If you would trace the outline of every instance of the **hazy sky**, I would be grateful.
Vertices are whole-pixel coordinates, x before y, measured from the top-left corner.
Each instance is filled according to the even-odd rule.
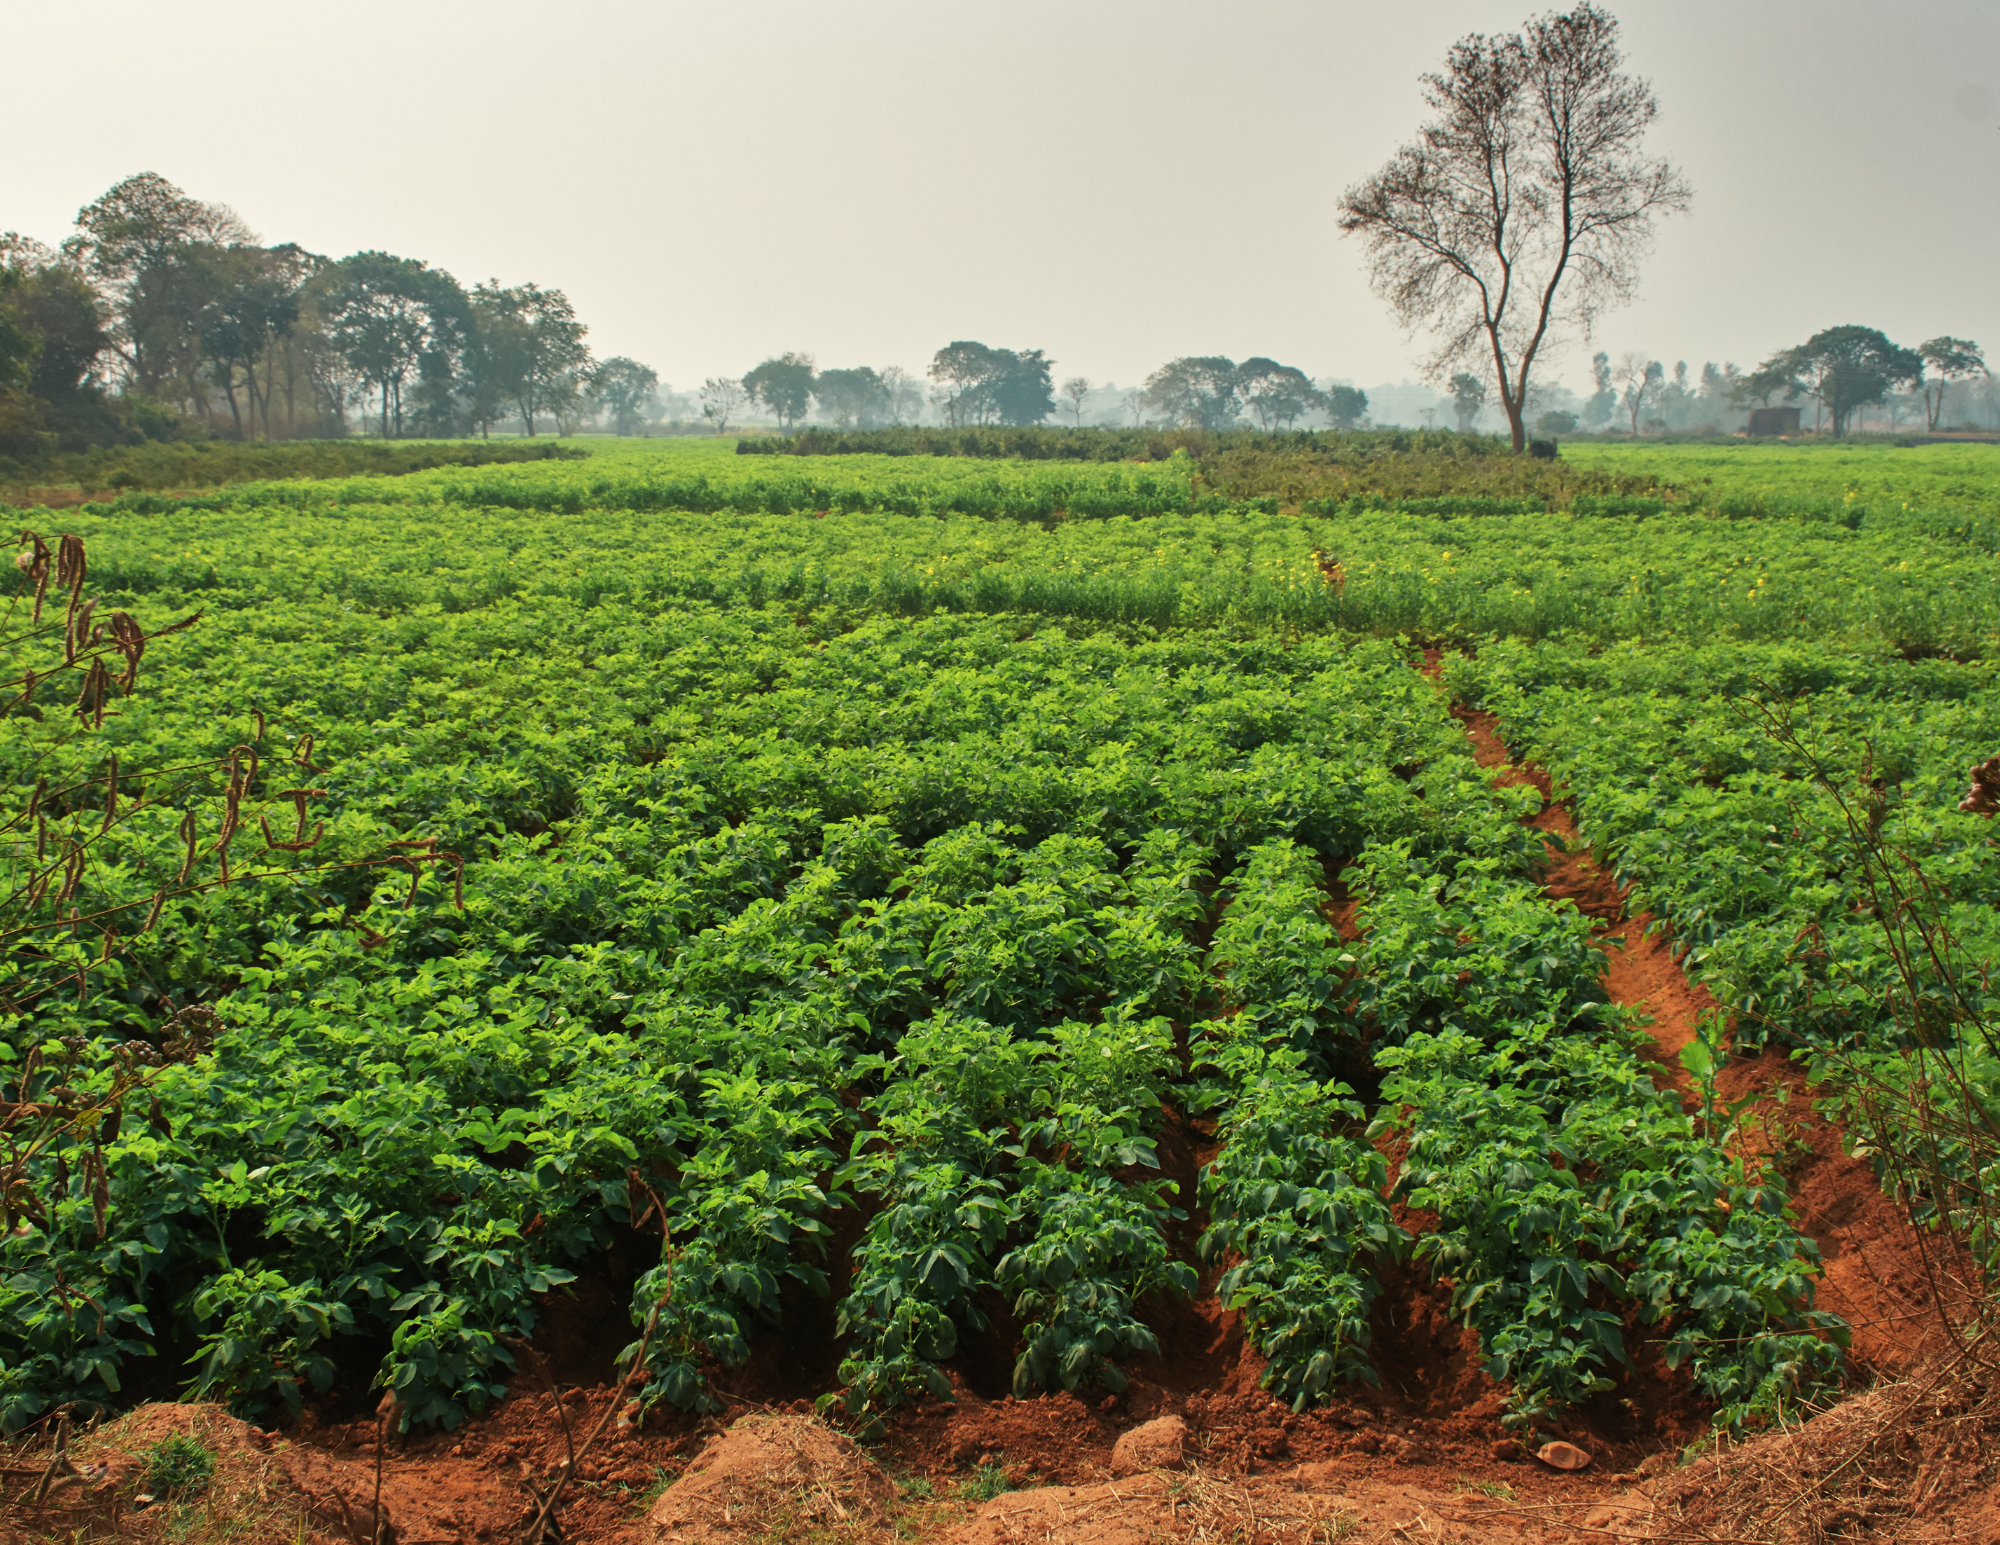
[[[1531,11],[1525,0],[1233,4],[914,0],[719,5],[346,0],[340,5],[100,2],[12,6],[8,27],[16,147],[0,165],[0,226],[58,241],[81,206],[126,174],[153,169],[197,196],[232,204],[262,235],[333,255],[374,247],[440,264],[464,282],[536,280],[568,291],[599,355],[633,354],[681,389],[795,347],[830,365],[922,365],[952,338],[1049,351],[1058,372],[1131,383],[1179,353],[1259,354],[1367,384],[1410,376],[1422,351],[1390,323],[1333,220],[1339,192],[1379,166],[1422,119],[1417,80],[1463,32],[1517,27]],[[1597,347],[1746,364],[1833,323],[1864,322],[1907,344],[1946,331],[2000,348],[2000,3],[1685,0],[1617,5],[1631,66],[1654,81],[1664,110],[1652,144],[1684,167],[1697,193],[1692,215],[1664,226],[1638,302],[1604,320]],[[1579,385],[1588,356],[1572,349],[1560,373]]]

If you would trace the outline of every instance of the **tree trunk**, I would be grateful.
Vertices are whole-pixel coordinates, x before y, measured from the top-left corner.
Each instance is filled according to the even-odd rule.
[[[233,364],[224,364],[222,372],[222,383],[231,412],[237,440],[241,443],[245,438],[233,382]]]
[[[254,356],[246,358],[245,368],[246,378],[246,391],[248,395],[250,416],[250,433],[253,438],[257,435],[257,422],[259,403],[259,393],[254,370]],[[264,438],[268,440],[270,435],[268,404],[266,404],[264,414]]]

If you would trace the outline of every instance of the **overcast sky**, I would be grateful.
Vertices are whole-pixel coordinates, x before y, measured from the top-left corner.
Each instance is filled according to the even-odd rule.
[[[1176,354],[1260,355],[1366,384],[1411,377],[1424,350],[1391,324],[1333,219],[1338,193],[1379,166],[1422,120],[1418,79],[1462,33],[1516,28],[1530,12],[1520,0],[1427,3],[864,0],[743,4],[383,0],[327,4],[104,1],[11,8],[9,106],[16,146],[0,164],[0,227],[59,241],[80,206],[126,175],[152,169],[199,197],[232,204],[262,235],[333,255],[374,247],[440,264],[464,282],[532,280],[568,291],[599,355],[636,355],[679,389],[796,348],[829,365],[922,366],[952,338],[1048,351],[1058,373],[1131,384]],[[1696,189],[1692,214],[1664,226],[1637,303],[1604,319],[1597,347],[1748,364],[1829,324],[1864,322],[1907,344],[1946,332],[2000,347],[2000,3],[1686,0],[1618,5],[1630,66],[1655,83],[1663,111],[1652,145],[1682,166]],[[1571,349],[1560,373],[1581,385],[1588,354]]]

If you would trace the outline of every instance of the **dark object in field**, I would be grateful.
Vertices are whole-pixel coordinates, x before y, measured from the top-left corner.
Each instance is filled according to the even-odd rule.
[[[1798,434],[1801,426],[1801,409],[1794,407],[1766,408],[1751,409],[1749,414],[1747,432],[1750,437],[1785,436]]]
[[[1966,797],[1957,805],[1960,811],[1991,817],[2000,811],[2000,755],[1996,755],[1970,767],[1971,784]]]
[[[1529,443],[1529,455],[1535,459],[1554,460],[1558,457],[1557,442],[1552,439],[1535,439]]]

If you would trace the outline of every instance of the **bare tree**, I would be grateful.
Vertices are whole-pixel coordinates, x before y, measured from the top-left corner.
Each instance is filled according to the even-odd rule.
[[[1920,344],[1918,351],[1928,375],[1916,384],[1922,395],[1928,429],[1935,431],[1940,425],[1946,393],[1952,382],[1988,375],[1982,352],[1976,343],[1947,336],[1942,336]]]
[[[921,417],[925,400],[922,385],[905,370],[897,366],[888,366],[881,371],[881,380],[888,393],[888,415],[890,424],[900,425],[906,422],[914,423]]]
[[[700,392],[702,417],[710,422],[716,434],[720,435],[726,432],[730,418],[742,410],[749,401],[749,394],[738,378],[707,378]]]
[[[1064,381],[1060,389],[1061,396],[1066,399],[1076,427],[1080,427],[1082,414],[1090,394],[1095,388],[1095,384],[1086,378],[1078,377]]]
[[[1632,433],[1636,436],[1639,430],[1640,414],[1656,398],[1664,383],[1664,367],[1659,361],[1651,360],[1645,353],[1628,351],[1622,356],[1613,378],[1619,390],[1619,400],[1629,419]]]
[[[1343,233],[1365,237],[1373,286],[1409,330],[1435,333],[1439,343],[1426,368],[1434,380],[1474,358],[1489,360],[1517,452],[1526,445],[1525,402],[1531,372],[1542,349],[1567,332],[1586,339],[1601,311],[1632,296],[1656,216],[1686,211],[1692,191],[1678,169],[1642,153],[1641,142],[1659,109],[1647,83],[1621,72],[1616,19],[1593,3],[1531,21],[1520,35],[1470,35],[1453,46],[1443,72],[1424,76],[1425,101],[1438,115],[1378,173],[1343,194],[1340,223]]]

